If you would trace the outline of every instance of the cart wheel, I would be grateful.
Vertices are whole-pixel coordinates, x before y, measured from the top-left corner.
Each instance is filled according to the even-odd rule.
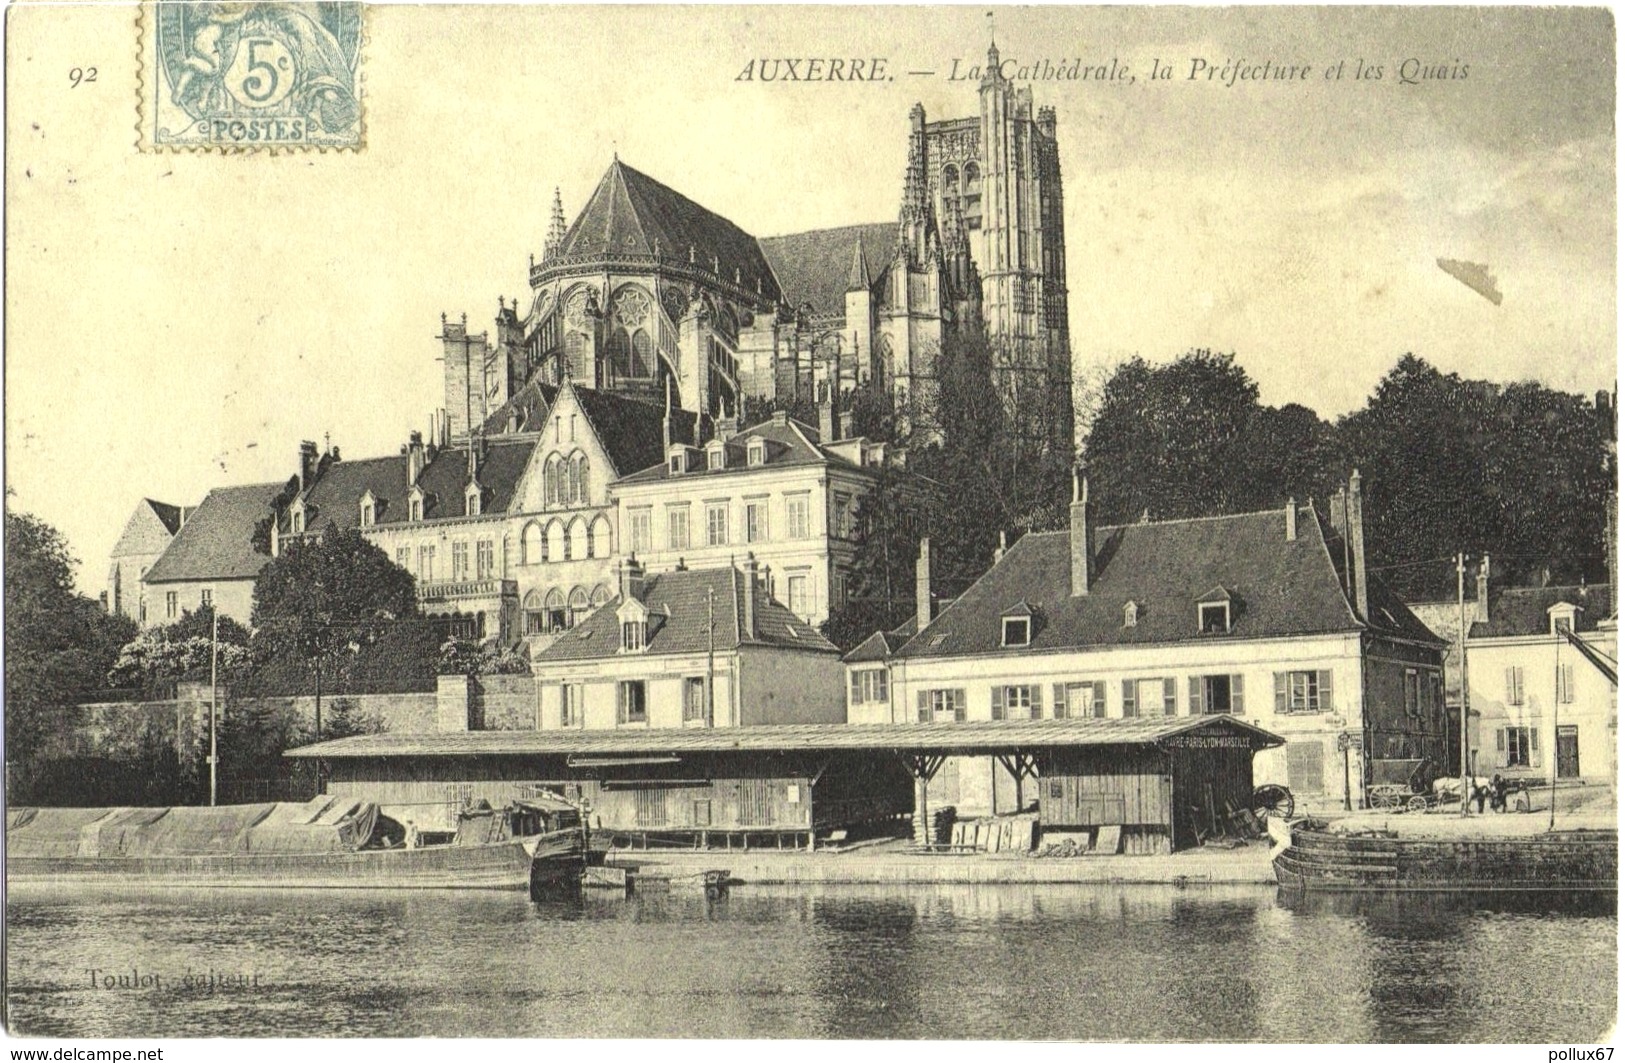
[[[1420,795],[1416,795],[1411,797],[1405,806],[1409,811],[1421,813],[1426,812],[1429,806],[1426,798]]]
[[[1295,809],[1295,801],[1289,789],[1277,784],[1266,784],[1255,789],[1253,803],[1256,814],[1261,818],[1271,815],[1284,819],[1290,819]]]

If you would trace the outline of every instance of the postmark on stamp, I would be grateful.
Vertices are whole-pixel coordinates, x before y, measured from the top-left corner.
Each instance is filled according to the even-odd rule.
[[[244,2],[164,2],[140,4],[141,69],[139,90],[140,146],[145,150],[359,149],[364,143],[361,52],[363,41],[361,3],[356,1],[248,0]]]

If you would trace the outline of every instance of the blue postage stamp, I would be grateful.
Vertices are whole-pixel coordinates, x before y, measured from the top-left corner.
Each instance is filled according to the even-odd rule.
[[[361,55],[363,41],[362,4],[353,0],[330,2],[289,2],[285,0],[249,0],[245,2],[164,2],[140,6],[142,58],[140,94],[140,142],[143,149],[357,149],[364,143]]]

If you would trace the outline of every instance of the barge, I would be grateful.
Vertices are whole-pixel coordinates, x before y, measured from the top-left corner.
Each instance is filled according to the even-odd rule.
[[[1361,892],[1440,891],[1483,893],[1579,892],[1616,893],[1618,832],[1611,829],[1552,830],[1538,833],[1406,835],[1388,828],[1336,829],[1325,822],[1307,819],[1290,824],[1290,840],[1274,855],[1273,866],[1279,887],[1292,891]]]

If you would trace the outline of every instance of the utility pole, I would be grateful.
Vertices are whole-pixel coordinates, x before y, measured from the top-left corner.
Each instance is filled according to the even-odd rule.
[[[218,613],[216,605],[211,601],[210,607],[211,617],[211,680],[209,773],[210,783],[210,806],[217,805],[217,770],[218,748],[217,735],[218,717]]]
[[[1469,782],[1468,745],[1468,718],[1467,637],[1465,598],[1465,552],[1457,554],[1458,596],[1458,642],[1460,681],[1460,730],[1461,816],[1465,818],[1468,814]]]
[[[1560,635],[1555,641],[1554,650],[1554,696],[1552,701],[1553,729],[1550,750],[1552,776],[1548,830],[1555,830],[1555,814],[1559,765],[1558,725],[1557,721],[1563,685],[1562,660],[1563,639]]]

